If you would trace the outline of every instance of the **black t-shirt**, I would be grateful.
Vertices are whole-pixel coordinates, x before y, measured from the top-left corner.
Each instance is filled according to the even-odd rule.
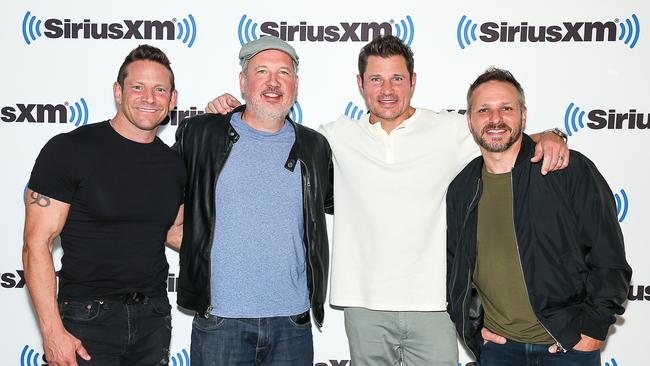
[[[183,197],[185,178],[184,166],[181,158],[158,138],[149,144],[138,143],[122,137],[106,121],[81,127],[71,132],[55,136],[42,149],[37,159],[30,178],[29,189],[71,205],[65,225],[61,233],[61,242],[63,250],[62,265],[59,275],[59,299],[88,299],[137,291],[153,296],[166,295],[166,282],[169,267],[164,253],[166,233],[174,221]]]

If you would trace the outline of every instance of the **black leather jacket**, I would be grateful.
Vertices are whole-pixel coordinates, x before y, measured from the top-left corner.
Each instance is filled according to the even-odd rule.
[[[617,314],[622,314],[632,270],[626,261],[622,233],[619,226],[614,198],[609,187],[592,162],[580,153],[571,150],[570,164],[566,169],[543,176],[540,171],[540,163],[530,163],[534,150],[534,142],[524,133],[522,145],[512,172],[513,210],[515,233],[525,285],[533,311],[542,325],[563,349],[569,350],[579,341],[581,333],[603,341]],[[479,357],[483,341],[480,332],[483,325],[483,310],[479,296],[472,284],[476,255],[478,205],[482,191],[481,172],[484,160],[478,156],[451,182],[447,195],[447,221],[448,225],[447,268],[448,310],[460,336],[475,356]]]
[[[240,106],[228,115],[204,114],[187,119],[180,124],[176,133],[176,142],[173,147],[183,158],[187,173],[187,181],[185,195],[183,238],[180,253],[180,272],[178,281],[177,304],[206,316],[211,312],[210,298],[210,256],[215,226],[215,190],[217,179],[234,143],[240,138],[230,123],[231,114],[243,111],[246,106]],[[331,151],[325,137],[313,130],[290,121],[295,131],[295,141],[283,168],[293,171],[299,160],[301,169],[303,194],[304,242],[306,250],[307,276],[312,313],[316,324],[319,328],[323,323],[329,265],[329,252],[325,213],[333,213],[332,189],[333,185]]]

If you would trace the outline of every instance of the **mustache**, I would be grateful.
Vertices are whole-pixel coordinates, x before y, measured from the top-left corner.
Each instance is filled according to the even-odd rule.
[[[283,94],[280,89],[280,87],[274,86],[267,86],[260,94],[273,93],[280,95],[284,95]]]
[[[481,130],[482,134],[486,133],[488,130],[495,129],[502,129],[507,131],[512,132],[512,130],[509,126],[504,123],[491,123],[487,125]]]

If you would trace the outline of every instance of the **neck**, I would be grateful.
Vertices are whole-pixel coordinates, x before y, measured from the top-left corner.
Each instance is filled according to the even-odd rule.
[[[494,174],[501,174],[510,172],[514,166],[521,147],[521,138],[517,143],[513,144],[509,149],[503,152],[490,152],[481,147],[481,152],[485,166],[488,172]]]
[[[158,126],[151,130],[144,130],[137,127],[130,122],[122,115],[118,113],[113,119],[109,121],[112,128],[119,134],[123,137],[129,140],[139,143],[150,143],[154,141],[157,132]]]
[[[410,118],[415,112],[415,107],[409,106],[407,110],[401,115],[394,119],[390,120],[385,120],[371,113],[369,120],[371,124],[380,123],[383,130],[385,130],[388,135],[404,121]]]
[[[253,112],[248,109],[245,109],[241,116],[242,120],[248,125],[252,128],[259,131],[268,132],[277,132],[283,128],[285,119],[284,118],[274,118],[257,116],[253,114]]]

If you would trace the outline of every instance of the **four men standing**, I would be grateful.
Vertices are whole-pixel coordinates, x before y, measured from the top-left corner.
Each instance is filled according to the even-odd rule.
[[[175,148],[186,166],[185,211],[177,216],[175,228],[184,220],[177,303],[196,312],[192,333],[192,363],[196,365],[242,364],[309,365],[313,358],[309,308],[317,325],[322,325],[329,255],[324,214],[333,210],[333,190],[336,208],[331,303],[345,308],[346,331],[354,365],[456,365],[456,336],[445,309],[448,298],[445,286],[445,195],[447,184],[477,152],[470,135],[455,113],[436,113],[410,106],[416,80],[412,51],[393,36],[379,37],[363,48],[359,57],[358,86],[371,113],[358,122],[345,118],[320,128],[325,137],[286,118],[298,92],[298,56],[290,44],[273,37],[263,37],[244,46],[240,52],[240,87],[247,105],[228,111],[227,116],[203,115],[187,120],[178,128]],[[543,144],[529,145],[528,165],[540,160],[545,145],[547,163],[532,169],[541,177],[541,173],[568,165],[568,154],[556,135],[545,134]],[[154,292],[136,291],[115,296],[127,306],[154,298]],[[157,108],[125,105],[126,116],[156,112]],[[29,287],[41,319],[46,318],[39,310],[39,286]],[[496,124],[486,133],[503,135],[508,129]],[[105,308],[108,296],[91,300]],[[452,316],[456,297],[454,292],[449,299]],[[453,273],[455,263],[453,255],[448,270]],[[473,197],[466,189],[459,194]]]

